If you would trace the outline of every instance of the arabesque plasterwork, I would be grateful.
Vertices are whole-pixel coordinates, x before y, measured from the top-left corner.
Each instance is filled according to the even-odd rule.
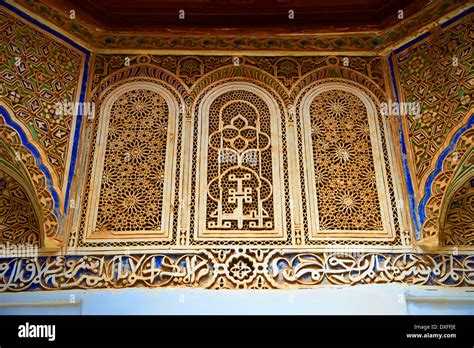
[[[380,105],[393,97],[387,58],[376,55],[401,38],[384,32],[381,39],[366,37],[301,41],[265,38],[254,41],[231,38],[221,41],[220,48],[239,49],[239,55],[149,54],[92,53],[86,100],[95,104],[97,114],[83,120],[69,214],[59,218],[48,180],[16,131],[0,120],[0,132],[28,171],[37,202],[22,199],[40,212],[44,236],[57,242],[56,250],[44,250],[38,258],[0,258],[0,292],[7,291],[183,286],[213,289],[272,289],[301,288],[324,285],[398,284],[455,287],[474,287],[474,265],[471,230],[460,227],[473,222],[464,206],[472,201],[472,184],[457,168],[469,166],[473,135],[471,129],[461,134],[431,182],[431,195],[425,204],[426,220],[421,229],[422,237],[436,238],[435,249],[423,250],[417,243],[402,165],[397,115],[382,115]],[[454,133],[466,124],[472,104],[472,71],[465,68],[472,60],[467,29],[473,18],[468,16],[436,36],[440,42],[423,41],[395,57],[396,82],[404,101],[422,100],[425,104],[420,118],[403,118],[418,202],[441,152],[449,146]],[[56,119],[52,112],[40,119],[62,92],[75,99],[79,86],[83,55],[37,31],[38,42],[21,41],[42,54],[25,56],[36,69],[19,68],[6,72],[7,79],[1,87],[16,118],[22,119],[30,141],[37,145],[48,169],[53,173],[53,185],[63,196],[72,119]],[[30,78],[49,83],[57,89],[49,93],[41,89],[28,104],[23,91],[36,86],[22,82],[15,91],[15,80],[32,71]],[[277,50],[285,45],[306,55],[240,55],[242,50]],[[87,34],[86,28],[77,27],[94,45],[120,49],[117,39]],[[190,42],[159,38],[145,44],[187,49]],[[361,56],[308,55],[307,50],[322,51],[360,50]],[[426,12],[442,16],[464,4],[454,1],[444,10],[436,1]],[[435,58],[444,48],[446,55],[460,54],[457,68]],[[6,10],[1,23],[11,37],[15,16]],[[40,45],[49,41],[58,49],[58,60],[45,65],[51,52]],[[425,19],[416,17],[403,31],[409,32],[426,24]],[[47,80],[44,68],[63,72],[56,82]],[[217,43],[211,39],[196,43],[203,52]],[[29,30],[24,22],[20,32]]]

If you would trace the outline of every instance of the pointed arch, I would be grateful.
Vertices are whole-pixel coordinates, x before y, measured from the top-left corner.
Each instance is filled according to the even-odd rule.
[[[11,167],[0,161],[0,244],[9,243],[36,246],[40,246],[44,244],[44,226],[39,203],[32,187],[30,187],[24,178]]]
[[[30,149],[31,145],[27,148],[23,142],[24,138],[17,130],[10,127],[4,122],[4,118],[0,118],[0,149],[2,152],[2,160],[0,160],[0,164],[11,176],[15,178],[25,190],[33,206],[38,217],[41,235],[40,238],[41,246],[45,248],[58,248],[60,243],[61,237],[59,237],[61,216],[59,212],[59,204],[58,197],[52,186],[51,179],[47,176],[48,172],[39,159]],[[6,109],[0,108],[1,113],[4,117],[8,117],[8,113]]]
[[[419,207],[424,214],[425,218],[422,228],[422,238],[419,243],[422,245],[437,246],[442,242],[443,226],[447,210],[452,197],[472,173],[468,170],[462,170],[465,164],[468,169],[473,165],[468,162],[472,155],[472,149],[474,146],[474,128],[469,128],[463,133],[459,134],[456,141],[452,146],[451,151],[447,153],[437,174],[430,185],[430,197],[424,197],[424,204]]]

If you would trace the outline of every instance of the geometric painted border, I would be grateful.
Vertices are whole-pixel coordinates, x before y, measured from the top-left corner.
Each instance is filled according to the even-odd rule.
[[[421,225],[426,221],[426,215],[425,208],[428,201],[431,196],[431,185],[437,175],[441,172],[444,159],[453,151],[458,140],[463,134],[474,126],[474,114],[472,114],[467,124],[458,130],[453,137],[451,142],[449,146],[442,152],[437,161],[435,170],[429,176],[426,183],[425,188],[425,193],[423,197],[419,206],[419,214]]]
[[[15,7],[5,2],[5,0],[0,0],[0,4],[24,19],[46,31],[61,40],[65,42],[84,53],[85,58],[79,102],[84,103],[87,85],[90,57],[90,52],[85,48],[65,36],[43,24]],[[76,117],[76,122],[73,128],[72,128],[70,136],[73,136],[73,145],[70,160],[69,174],[68,174],[66,190],[63,210],[65,215],[67,213],[69,196],[73,176],[77,160],[78,144],[80,136],[83,114],[79,112]],[[25,146],[32,151],[38,164],[41,164],[42,167],[40,167],[48,180],[48,184],[55,201],[55,214],[60,221],[61,219],[59,212],[59,199],[57,194],[52,187],[51,176],[41,163],[38,152],[31,143],[25,142]],[[10,122],[8,124],[14,128],[19,132],[19,126],[10,118]],[[26,139],[23,135],[21,140],[25,141]]]
[[[420,224],[417,212],[416,211],[416,200],[414,192],[413,183],[410,172],[408,164],[407,150],[406,146],[404,133],[402,125],[402,117],[400,113],[398,115],[399,131],[400,142],[402,153],[402,162],[405,175],[405,180],[408,193],[408,197],[410,206],[411,213],[414,225],[417,239],[419,238]],[[388,61],[391,77],[393,90],[395,95],[395,101],[399,104],[399,97],[397,85],[395,78],[392,58],[392,54],[388,57]]]
[[[205,36],[180,30],[174,34],[156,31],[146,32],[140,30],[133,33],[127,32],[119,32],[107,30],[97,32],[93,24],[89,20],[77,21],[72,24],[69,20],[68,7],[60,6],[60,1],[35,0],[8,0],[13,4],[21,6],[27,11],[31,11],[58,26],[72,35],[76,36],[95,51],[103,53],[120,50],[128,53],[136,47],[134,51],[141,50],[186,50],[188,55],[191,49],[196,55],[198,51],[219,51],[228,53],[232,51],[269,51],[283,53],[290,51],[297,51],[301,54],[312,55],[317,52],[327,54],[332,54],[336,51],[341,52],[359,52],[372,55],[391,47],[396,46],[401,39],[421,30],[430,23],[454,11],[462,10],[465,6],[466,0],[436,0],[431,2],[417,12],[413,12],[408,7],[405,19],[379,30],[343,32],[322,32],[306,34],[300,33],[275,33],[271,35],[255,32],[247,34],[234,31],[226,33],[210,31]]]

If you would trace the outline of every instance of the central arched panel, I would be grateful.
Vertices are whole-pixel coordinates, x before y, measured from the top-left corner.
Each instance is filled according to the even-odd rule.
[[[196,187],[198,199],[195,236],[199,239],[219,238],[220,239],[263,238],[282,239],[285,235],[284,213],[282,151],[280,122],[281,120],[278,105],[263,89],[250,83],[235,82],[219,86],[204,98],[199,109],[199,142],[198,173],[200,173]]]

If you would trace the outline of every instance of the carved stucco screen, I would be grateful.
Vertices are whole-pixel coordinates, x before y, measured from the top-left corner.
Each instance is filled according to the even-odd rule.
[[[311,238],[372,238],[393,240],[395,234],[386,178],[387,178],[379,127],[377,116],[378,112],[374,104],[364,92],[343,84],[332,83],[316,87],[305,96],[301,104],[304,143],[303,143],[306,166],[305,176],[308,201],[311,233]]]
[[[163,84],[154,80],[127,82],[104,93],[99,101],[100,121],[95,123],[88,180],[84,192],[84,207],[77,248],[122,247],[141,249],[169,248],[173,246],[189,248],[243,246],[303,247],[307,245],[383,245],[392,246],[401,244],[396,222],[392,179],[386,146],[384,121],[376,107],[376,99],[360,88],[340,82],[327,82],[308,87],[301,92],[292,111],[269,89],[250,82],[228,81],[216,84],[203,91],[188,109],[191,116],[185,123],[184,102]],[[303,226],[294,222],[297,216],[302,216]]]
[[[199,112],[199,157],[198,166],[199,184],[196,188],[199,199],[195,233],[198,239],[205,238],[283,238],[285,234],[284,215],[282,200],[283,176],[281,143],[280,116],[277,104],[262,90],[250,84],[233,83],[218,88],[208,95]]]
[[[87,219],[88,239],[99,240],[130,238],[166,238],[170,236],[171,225],[173,181],[164,178],[172,178],[175,170],[175,149],[176,103],[168,93],[157,84],[139,83],[129,83],[115,90],[107,99],[101,110],[101,121],[95,146],[95,157],[93,165],[93,174],[89,213]]]

